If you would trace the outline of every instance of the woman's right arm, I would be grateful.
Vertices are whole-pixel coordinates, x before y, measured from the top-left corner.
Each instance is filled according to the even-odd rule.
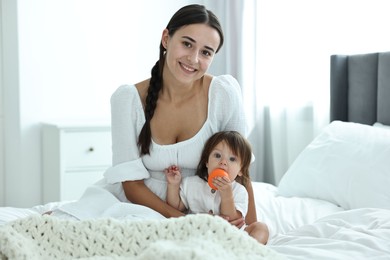
[[[143,180],[138,180],[136,181],[126,181],[122,183],[125,194],[128,200],[133,203],[143,205],[153,209],[161,214],[166,217],[176,217],[183,216],[184,213],[167,204],[167,203],[163,201],[156,195],[145,185]]]

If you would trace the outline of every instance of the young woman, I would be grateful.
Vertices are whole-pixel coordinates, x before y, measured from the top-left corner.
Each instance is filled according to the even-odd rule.
[[[145,210],[149,217],[150,210],[163,217],[182,217],[183,213],[165,202],[167,184],[163,170],[172,165],[181,165],[183,177],[195,175],[196,169],[204,144],[209,137],[216,132],[227,130],[235,130],[246,136],[246,125],[242,102],[240,87],[237,81],[230,75],[212,76],[206,72],[223,44],[224,38],[221,26],[216,16],[203,6],[194,4],[183,7],[175,13],[162,33],[159,59],[151,70],[151,77],[134,85],[122,85],[111,96],[111,120],[113,165],[105,172],[103,180],[88,189],[79,201],[66,204],[60,208],[60,212],[69,214],[79,219],[83,219],[100,216],[144,215]],[[245,222],[249,224],[257,221],[252,186],[248,182],[249,206]],[[244,218],[228,219],[232,224],[241,227],[244,223]]]
[[[235,131],[223,131],[215,134],[207,141],[203,150],[196,174],[198,176],[192,176],[182,179],[180,169],[175,165],[171,166],[165,170],[168,183],[167,192],[167,203],[172,206],[183,212],[196,213],[222,214],[232,219],[237,219],[246,215],[248,208],[248,193],[244,187],[250,182],[249,170],[252,154],[251,146],[242,135]],[[268,240],[269,234],[268,227],[264,224],[259,222],[255,222],[243,228],[246,232],[262,244],[266,244]],[[209,179],[213,171],[218,169],[227,173],[227,176],[213,178],[213,189],[209,185]]]

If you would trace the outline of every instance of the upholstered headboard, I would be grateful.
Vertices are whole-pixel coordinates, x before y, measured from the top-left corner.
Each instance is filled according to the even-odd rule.
[[[330,121],[338,120],[361,123],[371,125],[377,122],[388,125],[390,125],[390,52],[384,52],[380,53],[375,53],[348,55],[331,55],[330,82],[330,110]]]

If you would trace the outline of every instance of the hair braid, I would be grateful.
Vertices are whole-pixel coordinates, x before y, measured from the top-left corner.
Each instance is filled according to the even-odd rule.
[[[150,84],[149,86],[147,95],[146,100],[145,113],[145,117],[147,121],[150,121],[154,114],[155,109],[157,105],[157,102],[159,91],[161,88],[161,79],[159,74],[158,61],[153,68],[151,72],[152,76],[150,80]]]
[[[158,95],[162,85],[161,79],[160,66],[160,61],[157,61],[153,67],[151,71],[151,77],[147,94],[145,108],[145,123],[140,133],[138,141],[138,145],[140,149],[141,154],[149,154],[149,150],[151,142],[151,131],[150,122],[154,114],[154,112],[157,106]]]

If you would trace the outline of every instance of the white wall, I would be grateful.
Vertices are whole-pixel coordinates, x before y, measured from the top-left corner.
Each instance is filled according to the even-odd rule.
[[[149,77],[151,68],[158,58],[160,36],[169,19],[176,10],[191,1],[167,0],[163,1],[153,0],[132,1],[128,0],[1,0],[3,8],[2,19],[8,19],[4,26],[7,30],[2,32],[5,44],[3,62],[5,76],[3,81],[4,95],[4,111],[0,116],[0,122],[4,117],[5,153],[4,160],[5,178],[0,174],[0,188],[5,197],[0,203],[5,206],[27,207],[41,203],[41,154],[40,123],[44,121],[60,120],[109,120],[110,114],[109,98],[114,90],[121,84],[134,83]]]

